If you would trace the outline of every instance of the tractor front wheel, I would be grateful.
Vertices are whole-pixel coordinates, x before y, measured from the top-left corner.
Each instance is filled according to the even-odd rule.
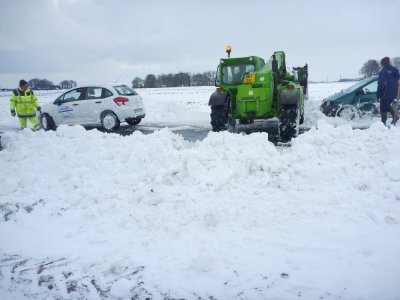
[[[289,142],[293,138],[297,136],[299,132],[299,125],[300,117],[299,110],[297,105],[280,105],[279,126],[279,135],[280,141],[284,143]]]
[[[228,120],[228,114],[227,105],[213,105],[215,106],[211,106],[211,119],[212,131],[216,132],[223,131],[227,130]]]

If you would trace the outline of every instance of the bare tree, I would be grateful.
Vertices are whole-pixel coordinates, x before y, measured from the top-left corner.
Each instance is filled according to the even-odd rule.
[[[144,80],[139,77],[135,77],[132,81],[132,88],[143,88],[144,86]]]
[[[40,80],[39,78],[35,78],[30,80],[29,79],[29,84],[30,88],[35,89],[37,89],[39,84]]]
[[[77,83],[75,81],[71,80],[65,80],[61,81],[59,85],[61,89],[69,89],[73,88],[77,86]]]
[[[157,79],[155,75],[153,74],[149,74],[146,76],[145,83],[145,87],[148,88],[155,88],[157,83]]]
[[[378,75],[380,67],[378,61],[371,59],[364,63],[363,67],[360,70],[360,74],[364,75],[366,77],[370,77],[376,75]]]
[[[173,73],[156,75],[152,74],[148,74],[144,80],[138,77],[135,78],[132,82],[132,88],[149,87],[170,87],[193,86],[211,86],[215,85],[215,79],[216,71],[207,71],[207,72],[191,74],[187,72],[181,72],[174,74]]]
[[[399,69],[400,67],[400,57],[395,57],[391,59],[391,61],[392,65]]]

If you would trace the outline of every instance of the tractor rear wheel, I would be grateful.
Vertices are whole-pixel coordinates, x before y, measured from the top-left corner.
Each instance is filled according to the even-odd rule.
[[[303,99],[302,112],[300,115],[300,117],[299,124],[303,124],[304,122],[304,101]]]
[[[213,105],[215,106],[211,106],[211,119],[212,131],[216,132],[223,131],[227,130],[228,120],[228,112],[227,105]]]
[[[292,138],[297,136],[299,132],[299,123],[300,119],[299,110],[297,105],[280,105],[279,126],[279,135],[280,141],[284,143],[289,142]]]

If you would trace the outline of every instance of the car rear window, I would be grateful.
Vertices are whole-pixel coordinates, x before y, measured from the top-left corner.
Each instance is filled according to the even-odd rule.
[[[119,95],[131,96],[132,95],[138,95],[138,93],[134,90],[131,88],[127,86],[114,86],[115,89]]]

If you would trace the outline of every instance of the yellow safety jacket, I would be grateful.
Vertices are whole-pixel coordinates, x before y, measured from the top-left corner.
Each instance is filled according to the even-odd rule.
[[[37,97],[28,87],[24,92],[19,88],[12,91],[10,102],[10,106],[11,112],[17,112],[18,117],[31,117],[36,116],[36,108],[39,107]]]

